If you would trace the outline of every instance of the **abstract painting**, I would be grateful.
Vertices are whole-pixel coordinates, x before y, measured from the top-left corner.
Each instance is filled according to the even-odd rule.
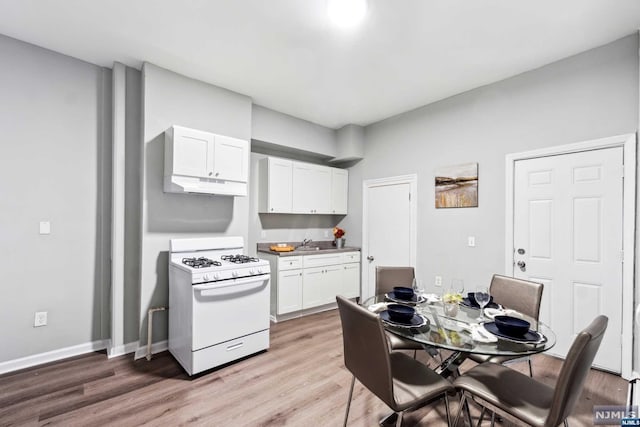
[[[443,167],[436,170],[435,183],[435,204],[436,208],[478,207],[478,163],[466,163],[464,164]]]

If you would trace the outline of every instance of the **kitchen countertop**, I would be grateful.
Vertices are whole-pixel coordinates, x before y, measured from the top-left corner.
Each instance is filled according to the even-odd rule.
[[[302,242],[279,242],[257,243],[257,253],[266,253],[283,257],[291,256],[312,255],[331,253],[335,253],[360,251],[360,247],[355,247],[347,246],[339,249],[333,246],[333,241],[312,241],[306,246],[311,247],[318,247],[318,250],[303,250],[297,249],[293,251],[285,252],[278,252],[270,250],[270,246],[280,243],[284,243],[297,248]]]

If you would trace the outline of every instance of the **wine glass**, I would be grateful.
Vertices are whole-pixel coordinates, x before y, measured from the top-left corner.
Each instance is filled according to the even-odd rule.
[[[414,278],[412,282],[412,287],[414,291],[414,292],[418,298],[422,295],[423,295],[425,291],[424,284],[422,280],[423,279]]]
[[[480,316],[476,319],[480,322],[484,320],[483,311],[485,307],[490,301],[490,296],[488,287],[484,286],[481,286],[476,289],[474,296],[476,301],[480,307]]]
[[[464,281],[461,279],[457,279],[455,278],[451,280],[451,291],[456,293],[460,295],[462,297],[464,294]]]

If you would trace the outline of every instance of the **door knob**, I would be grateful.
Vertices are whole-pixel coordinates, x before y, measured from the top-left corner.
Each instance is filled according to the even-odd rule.
[[[374,259],[374,257],[372,256],[368,256],[367,259],[369,261],[373,261]]]
[[[521,260],[516,263],[517,265],[521,270],[521,271],[525,271],[526,264],[525,262]]]
[[[521,255],[525,254],[525,249],[521,248],[520,248],[518,250],[517,248],[517,253]]]

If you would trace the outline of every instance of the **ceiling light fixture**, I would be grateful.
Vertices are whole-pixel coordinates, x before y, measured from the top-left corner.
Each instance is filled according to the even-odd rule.
[[[352,27],[359,23],[365,16],[367,8],[366,0],[328,0],[328,9],[327,9],[330,20],[336,25],[342,27]]]

